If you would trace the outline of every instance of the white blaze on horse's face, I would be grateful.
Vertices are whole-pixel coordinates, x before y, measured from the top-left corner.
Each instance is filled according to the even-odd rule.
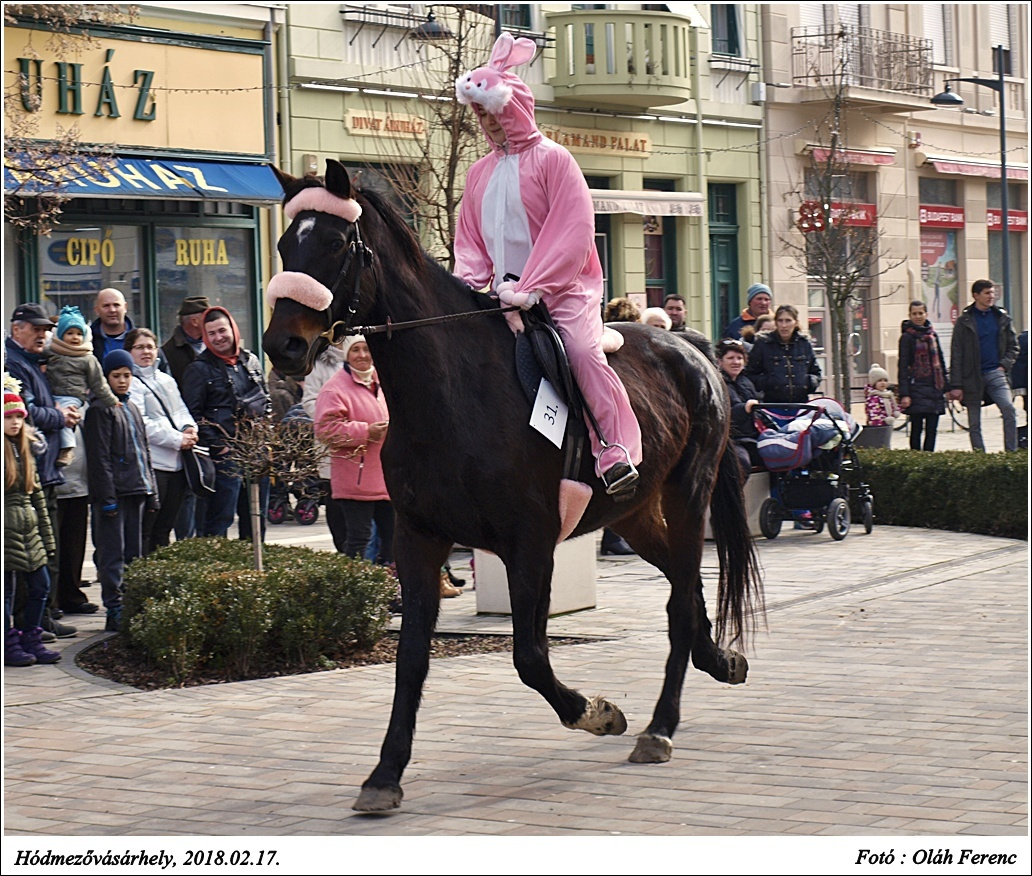
[[[296,237],[299,245],[303,243],[306,237],[310,234],[316,223],[316,220],[313,216],[300,221],[296,231]]]

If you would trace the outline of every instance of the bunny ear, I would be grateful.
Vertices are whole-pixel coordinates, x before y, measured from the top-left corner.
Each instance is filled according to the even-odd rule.
[[[492,51],[488,66],[499,71],[504,71],[507,65],[506,62],[512,50],[515,41],[512,35],[507,32],[503,32],[497,39]]]
[[[506,63],[506,69],[524,64],[531,60],[535,55],[537,48],[536,43],[532,40],[521,37],[515,41]]]

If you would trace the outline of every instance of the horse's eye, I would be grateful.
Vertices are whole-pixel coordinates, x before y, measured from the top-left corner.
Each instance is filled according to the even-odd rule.
[[[330,251],[334,253],[338,253],[344,249],[345,243],[342,239],[336,238],[330,243],[329,247]]]

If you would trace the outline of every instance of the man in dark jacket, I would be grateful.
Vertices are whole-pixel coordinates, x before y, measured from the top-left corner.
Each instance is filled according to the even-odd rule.
[[[973,303],[964,309],[956,322],[951,342],[950,398],[962,400],[968,414],[970,442],[974,451],[986,452],[981,427],[981,409],[983,398],[998,406],[1003,420],[1004,446],[1007,451],[1017,450],[1016,414],[1008,375],[1018,355],[1018,346],[1012,322],[1006,311],[994,305],[996,294],[992,280],[976,280],[972,287]]]
[[[52,523],[57,521],[56,487],[64,483],[64,477],[55,465],[60,448],[60,432],[63,427],[75,428],[81,418],[77,407],[62,408],[56,404],[41,366],[47,331],[54,328],[54,322],[37,302],[18,305],[11,317],[11,336],[5,340],[6,370],[21,383],[21,395],[26,404],[30,421],[46,440],[47,451],[37,459],[38,472]],[[61,616],[56,610],[48,609],[42,623],[43,629],[62,637],[74,635],[76,631],[74,627],[58,623],[51,615]],[[49,570],[52,583],[59,581],[60,544]],[[52,601],[58,601],[57,586],[52,589]]]
[[[171,336],[161,347],[169,366],[169,371],[182,390],[183,380],[186,369],[204,349],[202,322],[203,313],[209,308],[209,299],[204,296],[191,296],[183,299],[177,314],[179,321]]]
[[[272,410],[260,361],[254,354],[242,347],[238,327],[227,309],[216,306],[206,310],[202,318],[205,349],[185,371],[182,387],[183,399],[199,427],[199,444],[208,446],[216,467],[216,493],[208,498],[198,498],[196,515],[197,535],[202,536],[225,536],[233,521],[241,485],[238,469],[227,457],[229,450],[226,438],[235,436],[237,420],[246,416],[268,416]]]
[[[91,324],[93,355],[102,362],[107,353],[117,349],[124,349],[124,341],[127,334],[135,328],[133,321],[127,316],[127,304],[123,294],[118,289],[108,288],[100,291],[97,296],[94,307],[97,317]],[[159,351],[158,368],[162,371],[168,373],[168,363],[163,352]]]

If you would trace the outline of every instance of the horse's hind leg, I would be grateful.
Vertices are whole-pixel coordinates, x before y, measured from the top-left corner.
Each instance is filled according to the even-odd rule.
[[[619,708],[600,697],[588,698],[560,683],[555,676],[548,657],[547,627],[553,560],[551,552],[542,553],[540,544],[549,544],[548,540],[540,541],[532,547],[527,545],[504,557],[508,579],[513,628],[513,661],[522,682],[540,693],[555,711],[564,726],[573,729],[582,729],[595,735],[619,735],[626,731],[627,722]]]
[[[365,783],[353,809],[360,811],[387,811],[398,807],[403,796],[400,784],[402,774],[410,759],[417,712],[425,679],[429,668],[430,640],[438,615],[440,596],[440,569],[451,547],[449,543],[417,534],[399,517],[395,538],[395,559],[402,586],[403,618],[396,663],[396,682],[391,718],[381,750],[379,763]]]

